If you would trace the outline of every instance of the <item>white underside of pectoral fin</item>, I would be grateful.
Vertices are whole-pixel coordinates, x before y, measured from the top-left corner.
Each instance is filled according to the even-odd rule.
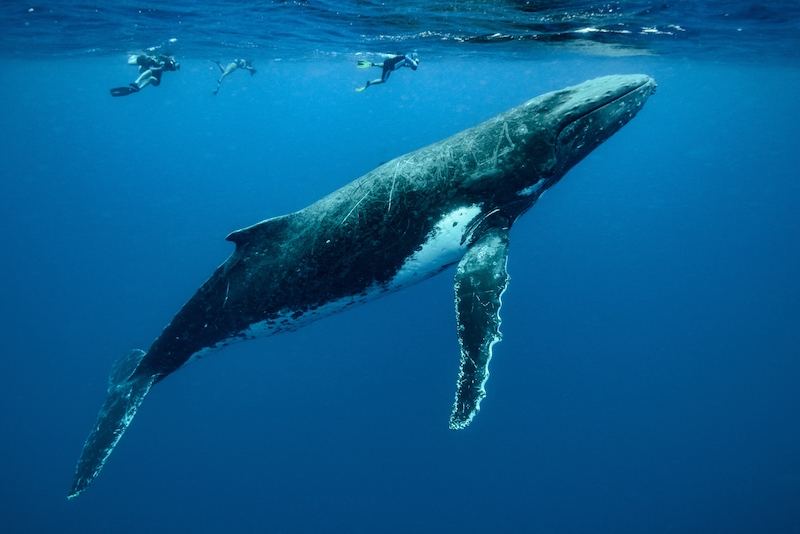
[[[450,420],[450,428],[455,430],[465,428],[479,410],[481,401],[486,395],[484,387],[489,375],[488,366],[492,356],[492,346],[501,340],[500,319],[501,298],[508,284],[507,263],[509,239],[507,228],[491,228],[472,245],[458,265],[455,277],[455,307],[459,342],[461,354],[456,396]]]

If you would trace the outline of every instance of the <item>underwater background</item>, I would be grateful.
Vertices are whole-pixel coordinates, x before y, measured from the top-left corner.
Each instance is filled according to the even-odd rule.
[[[44,4],[4,3],[0,9],[0,140],[4,149],[0,164],[0,336],[0,528],[4,532],[267,532],[271,533],[542,532],[800,532],[800,55],[800,11],[795,2],[395,2],[172,2],[119,2],[103,8],[64,0]],[[453,309],[453,271],[291,333],[235,345],[174,374],[154,388],[95,483],[77,499],[66,500],[80,451],[106,396],[108,373],[117,356],[147,346],[233,249],[228,232],[304,207],[386,161],[467,128],[536,96],[605,74],[645,73],[659,86],[637,117],[568,173],[511,229],[510,282],[501,310],[503,341],[496,345],[481,411],[467,430],[448,430],[459,357]],[[141,51],[175,54],[182,70],[165,73],[160,86],[112,99],[108,89],[133,82],[138,74],[126,57]],[[357,60],[414,50],[420,55],[420,69],[396,71],[385,85],[353,91],[380,72],[355,69]],[[233,72],[214,96],[220,60],[251,59],[258,73]]]

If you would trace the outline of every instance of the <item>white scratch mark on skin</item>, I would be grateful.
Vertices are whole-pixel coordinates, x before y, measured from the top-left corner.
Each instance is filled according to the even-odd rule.
[[[516,146],[511,139],[508,130],[508,123],[504,121],[503,126],[503,130],[499,139],[493,154],[493,165],[496,166],[498,158],[500,154],[500,148],[504,137],[508,141],[510,145],[510,149],[503,151],[503,156],[507,153],[516,148]]]
[[[504,134],[510,145],[512,150],[516,148],[516,146],[513,142],[510,136],[508,129],[508,123],[504,121],[504,131],[503,129]]]
[[[374,189],[375,187],[373,184],[373,187],[359,199],[350,211],[346,216],[341,222],[340,225],[344,224],[346,221],[355,210],[361,203],[361,202],[369,196]]]
[[[392,185],[390,191],[387,210],[387,215],[390,213],[392,201],[393,193],[395,186],[396,176],[396,172],[392,180]]]
[[[392,181],[392,185],[390,191],[387,210],[387,216],[390,211],[393,198],[393,194],[395,187],[397,174],[398,174],[400,166],[400,162],[398,162],[395,167],[395,170],[393,174]]]
[[[222,307],[225,307],[226,304],[229,296],[230,284],[230,282],[228,282],[226,290],[226,292]]]

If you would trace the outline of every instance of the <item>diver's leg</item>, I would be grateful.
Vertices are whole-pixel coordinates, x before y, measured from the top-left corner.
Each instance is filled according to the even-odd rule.
[[[218,80],[218,86],[214,94],[216,94],[219,90],[221,83],[230,73],[234,71],[237,67],[235,63],[232,63],[228,65],[226,69],[224,69],[223,73]]]
[[[140,90],[155,80],[155,78],[150,70],[148,70],[143,73],[137,79],[134,83]]]
[[[150,70],[147,70],[141,74],[140,75],[133,84],[140,88],[140,89],[146,85],[145,80],[148,80],[147,84],[148,82],[149,84],[149,78],[151,77],[151,73]]]
[[[365,86],[361,87],[358,87],[354,90],[357,92],[361,92],[367,88],[372,85],[376,85],[384,83],[384,81],[380,79],[375,79],[377,80],[368,81]]]

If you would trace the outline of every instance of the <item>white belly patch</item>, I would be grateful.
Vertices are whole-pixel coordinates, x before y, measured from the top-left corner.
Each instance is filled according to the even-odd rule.
[[[391,283],[393,290],[417,283],[439,272],[445,267],[459,261],[466,251],[468,241],[465,237],[468,227],[481,212],[481,208],[476,205],[461,207],[444,216],[435,226],[415,253],[407,259]]]

